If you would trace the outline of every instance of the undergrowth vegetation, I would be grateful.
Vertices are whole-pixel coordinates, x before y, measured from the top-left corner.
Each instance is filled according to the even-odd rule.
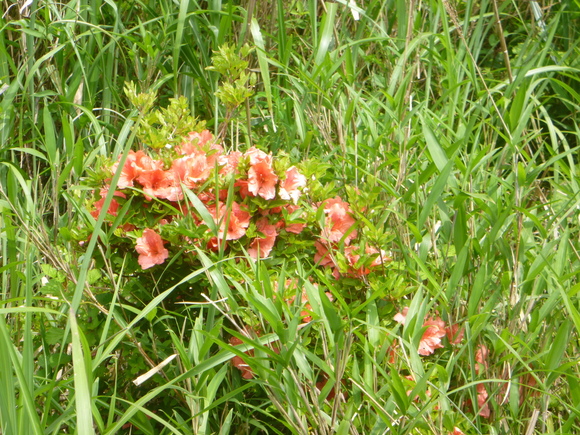
[[[513,434],[571,434],[580,432],[579,332],[580,328],[580,178],[578,172],[580,124],[580,5],[577,1],[453,0],[277,0],[1,1],[0,35],[0,434]]]

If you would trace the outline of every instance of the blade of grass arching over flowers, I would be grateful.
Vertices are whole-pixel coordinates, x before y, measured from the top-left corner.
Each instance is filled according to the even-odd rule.
[[[95,433],[93,426],[92,405],[89,374],[92,368],[86,366],[86,362],[90,361],[90,357],[86,358],[81,341],[87,342],[81,339],[81,332],[78,326],[75,312],[71,306],[69,313],[69,320],[71,329],[72,341],[72,354],[74,374],[75,398],[77,433],[80,435],[94,435]]]

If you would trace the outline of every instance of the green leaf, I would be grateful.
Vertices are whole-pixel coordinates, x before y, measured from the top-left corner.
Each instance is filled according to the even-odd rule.
[[[75,313],[72,308],[69,311],[69,320],[72,339],[72,348],[74,375],[76,419],[77,433],[80,435],[94,435],[92,411],[92,398],[89,386],[90,384],[88,375],[91,371],[91,367],[87,367],[86,363],[91,360],[85,357],[82,345],[81,332],[78,327]]]

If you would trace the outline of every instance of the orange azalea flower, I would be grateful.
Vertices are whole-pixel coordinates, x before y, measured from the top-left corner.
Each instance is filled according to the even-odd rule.
[[[375,248],[376,247],[368,246],[368,244],[365,248],[365,253],[368,255],[378,254],[377,256],[369,266],[370,268],[376,267],[392,260],[387,254],[387,252],[381,249],[380,251]]]
[[[208,210],[216,222],[219,226],[218,233],[218,238],[222,240],[226,231],[226,220],[228,220],[228,225],[226,237],[226,240],[237,240],[245,235],[250,222],[251,216],[248,212],[242,209],[238,203],[232,202],[231,212],[228,212],[226,205],[220,202],[219,201],[217,209],[215,205],[208,207]]]
[[[322,236],[330,242],[339,242],[344,238],[345,245],[347,245],[358,235],[356,230],[349,231],[356,221],[351,215],[352,212],[348,203],[343,201],[338,195],[337,197],[324,201],[324,213],[326,214],[325,223],[325,227],[322,231]]]
[[[488,397],[489,397],[486,389],[484,384],[481,383],[477,385],[477,399],[479,410],[479,414],[481,417],[488,418],[490,417],[491,411],[489,405],[487,401]]]
[[[441,339],[446,335],[445,322],[438,317],[436,318],[430,318],[425,320],[423,326],[427,328],[424,332],[419,344],[418,353],[423,356],[431,355],[438,348],[442,348]],[[401,313],[397,313],[394,317],[394,320],[404,325],[406,321],[406,317],[408,312],[408,307],[405,307]]]
[[[149,200],[154,197],[171,201],[178,201],[183,199],[183,193],[176,180],[174,172],[170,171],[166,171],[159,169],[142,171],[137,180],[142,186],[147,199]]]
[[[250,147],[243,156],[249,158],[250,167],[248,174],[248,192],[254,196],[260,196],[266,200],[274,199],[275,195],[275,186],[278,180],[277,176],[274,172],[272,166],[272,156],[254,147]]]
[[[406,317],[409,309],[408,307],[404,307],[402,312],[401,313],[397,313],[394,317],[394,320],[403,325],[405,325],[406,321]]]
[[[316,387],[320,392],[325,387],[328,381],[328,377],[324,374],[321,381],[316,382]],[[329,392],[326,398],[326,400],[331,400],[335,398],[337,393],[339,390],[339,384],[337,383],[333,389]],[[344,400],[348,400],[348,395],[347,391],[341,391],[340,393]],[[346,385],[346,383],[344,379],[341,382],[342,385]]]
[[[284,227],[284,229],[288,232],[296,234],[300,234],[302,232],[306,225],[305,223],[296,223]]]
[[[243,379],[252,379],[254,376],[253,372],[249,365],[245,363],[244,359],[236,355],[230,361],[231,364],[242,372],[241,374]],[[261,335],[260,331],[256,332],[250,328],[246,326],[243,330],[243,334],[247,337],[255,337]],[[229,345],[236,346],[244,343],[242,340],[236,337],[231,337],[229,341]],[[268,347],[278,354],[280,350],[276,343],[269,343]],[[254,351],[255,350],[251,349],[243,353],[249,357],[254,357]]]
[[[309,301],[307,292],[304,288],[301,293],[301,302],[304,306],[304,308],[301,312],[302,322],[304,323],[308,323],[312,321],[312,307]],[[293,303],[296,299],[296,294],[286,299],[286,301],[289,305]],[[330,301],[333,301],[333,295],[329,292],[325,292],[325,296],[326,295]],[[289,282],[292,283],[288,279],[286,282],[288,287]],[[318,286],[315,282],[313,285],[317,288]]]
[[[97,219],[101,211],[105,201],[105,198],[108,192],[108,188],[101,188],[100,193],[101,199],[94,203],[95,210],[90,212],[91,215],[96,219]],[[112,199],[108,209],[106,213],[112,216],[117,216],[117,212],[119,207],[119,203],[114,199]],[[113,195],[122,198],[126,198],[125,194],[119,191],[115,191]]]
[[[140,175],[142,171],[148,171],[157,169],[162,170],[164,164],[160,161],[154,160],[141,150],[135,152],[131,150],[128,155],[122,170],[119,181],[117,185],[118,189],[122,189],[134,186],[133,181]],[[118,167],[118,162],[112,166],[112,172],[115,173]]]
[[[340,273],[338,267],[328,249],[326,245],[322,243],[317,241],[315,244],[315,248],[317,249],[317,253],[315,254],[314,259],[315,263],[323,267],[330,267],[333,271],[333,275],[337,280],[340,276]]]
[[[214,165],[209,162],[207,156],[203,154],[195,154],[177,159],[173,162],[171,170],[173,171],[177,180],[184,184],[187,188],[192,189],[209,178]]]
[[[352,275],[359,276],[367,275],[371,271],[367,268],[361,266],[358,270],[353,269],[360,258],[360,254],[355,254],[359,247],[352,246],[348,246],[343,250],[349,265],[349,272],[352,272]]]
[[[244,199],[248,196],[250,195],[249,190],[249,182],[246,180],[236,180],[234,184],[234,186],[239,188],[239,193],[241,198]]]
[[[460,329],[459,324],[453,324],[447,328],[447,337],[450,343],[451,344],[455,345],[459,344],[463,340],[464,334],[464,328]]]
[[[425,356],[433,354],[436,348],[443,348],[440,339],[446,335],[445,322],[439,318],[432,318],[424,322],[423,326],[427,328],[420,341],[418,352],[421,355]]]
[[[240,160],[242,156],[242,152],[237,151],[229,153],[227,156],[219,156],[218,160],[218,164],[220,167],[219,173],[225,175],[230,174],[234,174],[237,172],[237,168]]]
[[[215,201],[215,194],[212,192],[211,192],[204,191],[197,194],[198,198],[205,204]]]
[[[519,398],[520,396],[519,405],[522,406],[525,400],[528,399],[539,396],[540,392],[536,387],[537,383],[536,379],[535,379],[530,372],[520,377]]]
[[[475,367],[475,371],[478,375],[482,370],[488,370],[488,363],[489,349],[484,345],[479,344],[477,348],[475,355],[476,366]]]
[[[306,187],[306,180],[305,176],[299,173],[296,167],[292,166],[286,172],[286,176],[285,180],[281,184],[279,194],[280,198],[284,200],[292,200],[296,204],[301,194],[300,188]]]
[[[134,164],[136,157],[136,153],[131,150],[128,155],[125,161],[119,180],[117,184],[117,188],[122,189],[133,186],[133,180],[138,176],[138,172]],[[117,162],[112,166],[112,170],[113,174],[117,171],[119,163]]]
[[[370,273],[372,268],[376,267],[386,261],[390,261],[390,257],[387,257],[386,252],[382,250],[380,252],[376,249],[367,245],[364,252],[368,255],[379,254],[368,267],[362,266],[356,268],[356,264],[360,259],[360,255],[356,253],[359,248],[352,246],[347,246],[344,251],[350,267],[349,268],[348,274],[352,276],[361,277]]]
[[[219,241],[217,237],[212,237],[207,243],[207,249],[211,250],[209,251],[218,252],[219,250]]]
[[[161,264],[166,260],[169,254],[167,249],[163,248],[163,241],[160,236],[154,231],[150,229],[144,229],[142,237],[138,238],[136,244],[136,251],[140,254],[138,260],[139,263],[144,270],[154,266],[154,265]]]
[[[268,219],[264,217],[258,220],[256,224],[257,230],[265,235],[265,237],[256,237],[253,241],[248,249],[248,253],[252,259],[263,258],[268,256],[273,248],[277,236],[276,225],[269,224]]]
[[[254,375],[252,369],[246,364],[242,358],[236,355],[231,360],[231,364],[235,367],[241,371],[241,375],[243,379],[252,379]],[[242,340],[236,337],[230,337],[229,344],[233,346],[243,344]],[[250,350],[245,352],[245,354],[251,357],[255,356],[254,355],[254,350]]]
[[[270,200],[275,198],[276,191],[275,188],[278,178],[269,162],[265,161],[255,163],[251,166],[248,172],[248,191],[254,196],[260,196],[266,200]]]
[[[271,165],[272,161],[272,156],[260,150],[253,146],[247,150],[244,156],[249,158],[250,165],[254,165],[261,162],[265,162]]]

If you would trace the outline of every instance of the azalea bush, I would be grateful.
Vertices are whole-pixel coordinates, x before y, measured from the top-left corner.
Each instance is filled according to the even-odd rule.
[[[425,434],[578,433],[580,410],[578,358],[580,231],[577,159],[579,98],[578,9],[574,2],[329,1],[103,2],[41,0],[6,4],[0,19],[0,271],[0,432],[4,434]]]
[[[291,164],[287,156],[273,156],[253,146],[244,151],[226,152],[208,130],[190,131],[175,147],[168,145],[160,149],[131,150],[108,167],[101,165],[90,181],[96,187],[93,200],[87,205],[96,220],[102,212],[114,238],[108,242],[128,250],[127,240],[133,240],[141,271],[164,263],[169,257],[168,245],[174,253],[191,253],[189,261],[194,261],[197,250],[215,254],[218,259],[225,254],[239,259],[245,255],[254,260],[268,258],[276,245],[276,252],[288,258],[297,255],[304,259],[315,249],[315,254],[309,256],[316,264],[330,269],[334,277],[348,276],[361,278],[389,262],[386,251],[377,249],[358,236],[361,223],[357,223],[350,205],[339,196],[325,199],[321,196],[328,191],[317,178],[324,173],[312,162],[297,162],[298,167]],[[149,96],[128,91],[134,98],[151,99]],[[103,210],[109,191],[113,191],[107,210]],[[115,186],[111,187],[112,177],[118,177]],[[176,99],[172,103],[174,111],[179,103]],[[176,132],[179,127],[169,125]]]

